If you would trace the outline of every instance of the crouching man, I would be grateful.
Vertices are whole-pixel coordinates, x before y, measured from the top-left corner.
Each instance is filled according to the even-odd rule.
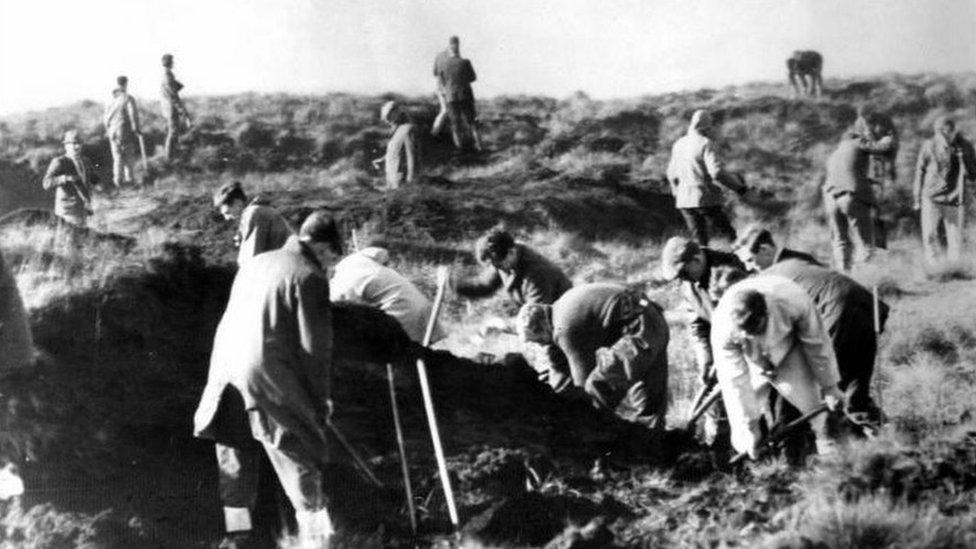
[[[669,328],[659,307],[644,296],[621,285],[606,283],[592,283],[571,288],[551,305],[536,303],[523,306],[517,320],[520,338],[546,347],[551,360],[547,361],[548,372],[539,372],[555,391],[568,397],[588,397],[597,408],[614,411],[622,418],[655,430],[664,429],[667,404],[668,356]]]
[[[836,358],[824,325],[814,304],[801,287],[786,278],[770,275],[759,275],[731,284],[721,297],[713,313],[712,346],[715,352],[715,370],[727,412],[733,447],[740,452],[748,452],[753,458],[758,455],[761,439],[760,416],[767,416],[767,425],[771,425],[770,392],[774,391],[805,415],[825,402],[832,411],[842,404],[843,396],[838,387],[840,379]],[[828,452],[834,445],[827,432],[825,414],[820,414],[809,422],[815,433],[818,453]]]
[[[236,181],[222,185],[213,196],[214,206],[226,221],[238,220],[238,228],[233,240],[238,248],[237,260],[239,267],[255,256],[264,252],[281,248],[293,232],[286,220],[270,206],[268,202],[259,197],[249,202],[240,182]]]
[[[194,419],[196,436],[216,440],[220,485],[228,534],[245,535],[251,528],[251,516],[257,494],[256,458],[246,432],[263,447],[295,511],[299,537],[305,547],[324,547],[334,530],[321,485],[329,448],[324,424],[331,415],[331,375],[333,356],[333,321],[326,270],[341,253],[341,242],[335,222],[324,212],[315,212],[306,219],[297,235],[290,237],[283,248],[261,254],[244,263],[235,278],[227,308],[217,329],[207,383]]]

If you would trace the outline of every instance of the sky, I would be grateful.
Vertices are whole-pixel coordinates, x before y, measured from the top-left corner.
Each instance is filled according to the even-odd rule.
[[[59,105],[85,99],[108,100],[117,74],[128,74],[133,95],[154,100],[158,97],[161,55],[168,51],[176,56],[175,76],[185,84],[184,95],[228,94],[246,91],[316,93],[339,91],[376,94],[390,91],[411,94],[433,93],[432,62],[452,34],[460,35],[462,55],[471,59],[479,78],[474,88],[477,97],[524,93],[564,97],[580,89],[594,98],[629,97],[661,92],[785,78],[785,59],[794,49],[816,49],[825,56],[824,77],[872,75],[892,71],[908,73],[976,70],[976,0],[374,0],[0,0],[0,114]]]

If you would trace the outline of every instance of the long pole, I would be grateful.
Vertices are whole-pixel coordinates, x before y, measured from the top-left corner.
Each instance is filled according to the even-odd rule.
[[[407,455],[402,427],[397,403],[395,386],[393,365],[387,362],[387,375],[394,422],[396,435],[400,457],[402,473],[404,478],[404,486],[412,532],[415,536],[417,533],[417,524],[415,504],[413,494]]]
[[[966,167],[964,161],[964,156],[963,151],[960,147],[956,152],[958,164],[957,193],[959,197],[959,201],[957,213],[958,217],[957,221],[959,232],[959,253],[961,258],[964,234],[965,210],[965,189]]]
[[[459,520],[453,493],[448,475],[447,467],[438,427],[425,364],[423,358],[417,358],[418,375],[420,383],[440,477],[451,521],[456,532],[459,528]],[[423,341],[425,346],[429,345],[437,320],[438,315],[444,296],[449,274],[449,267],[442,266],[437,269],[438,288],[426,329]]]

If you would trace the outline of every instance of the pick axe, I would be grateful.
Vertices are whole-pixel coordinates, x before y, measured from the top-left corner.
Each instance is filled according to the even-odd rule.
[[[145,174],[144,184],[153,184],[155,181],[155,175],[148,162],[144,138],[141,133],[137,133],[137,137],[139,145],[142,163]]]

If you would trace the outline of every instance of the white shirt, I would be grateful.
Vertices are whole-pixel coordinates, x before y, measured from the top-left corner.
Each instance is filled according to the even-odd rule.
[[[397,272],[373,258],[386,258],[385,251],[380,248],[366,248],[348,256],[335,265],[333,277],[330,282],[330,294],[333,301],[352,301],[376,307],[398,320],[410,338],[418,343],[422,341],[432,306],[430,302],[416,286]],[[438,323],[435,327],[431,343],[443,338],[443,331]]]

